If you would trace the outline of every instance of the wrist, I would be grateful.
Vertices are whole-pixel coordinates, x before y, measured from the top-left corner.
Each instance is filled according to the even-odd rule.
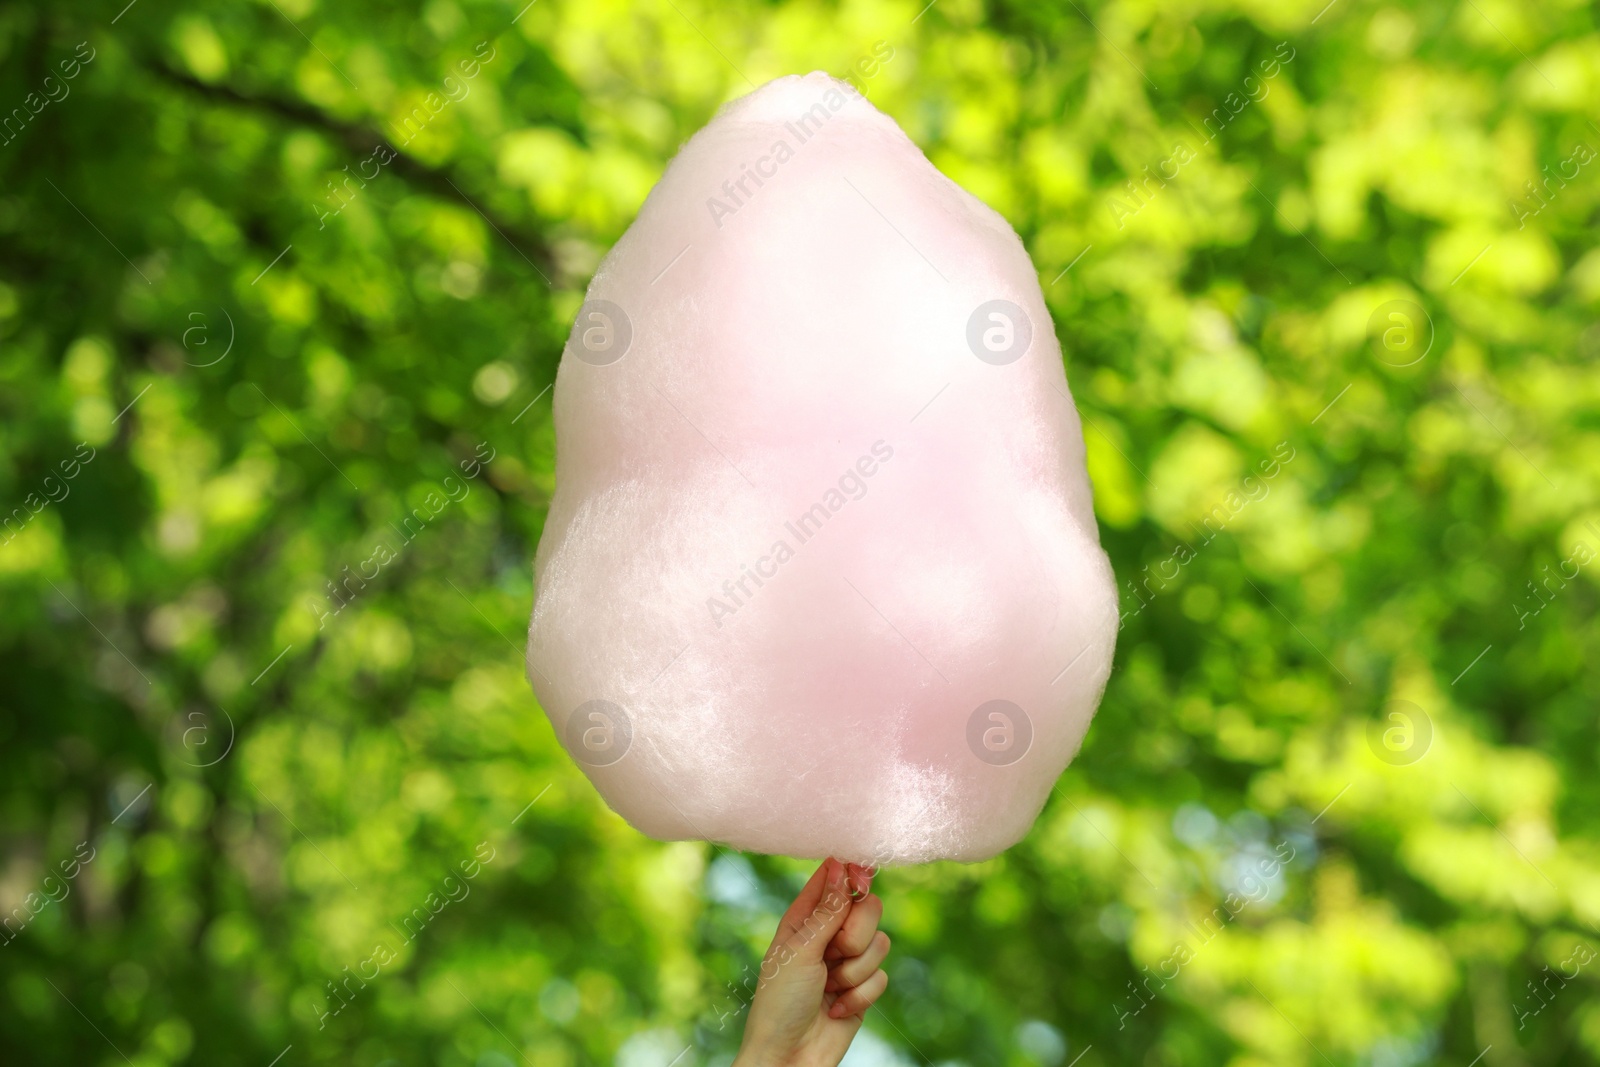
[[[758,1042],[754,1043],[747,1042],[742,1044],[736,1055],[731,1067],[786,1067],[790,1062],[789,1058]]]

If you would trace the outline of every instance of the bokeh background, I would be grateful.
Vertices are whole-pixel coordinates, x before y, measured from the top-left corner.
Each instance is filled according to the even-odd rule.
[[[1577,1],[958,0],[257,2],[6,4],[0,26],[0,1059],[13,1064],[725,1065],[737,1044],[750,975],[801,864],[643,838],[607,810],[556,741],[522,676],[532,557],[554,481],[549,385],[585,284],[679,146],[726,101],[786,72],[851,73],[942,170],[1012,220],[1037,265],[1084,422],[1102,535],[1122,585],[1124,627],[1102,711],[1030,837],[992,862],[886,871],[891,987],[852,1052],[853,1064],[1223,1065],[1593,1064],[1600,1061],[1600,630],[1593,624],[1600,564],[1600,248],[1600,7]],[[395,559],[373,562],[374,546],[415,506],[437,516]]]

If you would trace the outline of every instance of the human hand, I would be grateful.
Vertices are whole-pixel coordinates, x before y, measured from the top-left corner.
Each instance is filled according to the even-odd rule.
[[[880,968],[890,949],[888,936],[877,929],[882,912],[881,899],[869,893],[873,870],[828,858],[811,877],[783,917],[765,957],[735,1067],[832,1067],[839,1063],[861,1025],[863,1015],[886,989],[888,978]]]

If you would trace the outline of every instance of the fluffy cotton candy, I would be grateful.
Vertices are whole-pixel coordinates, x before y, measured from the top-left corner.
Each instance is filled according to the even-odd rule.
[[[562,359],[555,388],[556,488],[535,563],[537,591],[528,647],[529,678],[558,735],[617,813],[654,838],[712,840],[755,851],[886,864],[988,858],[1024,835],[1081,742],[1109,674],[1118,619],[1114,582],[1094,521],[1082,434],[1036,274],[1016,234],[1001,217],[939,173],[894,123],[844,83],[815,74],[780,79],[729,105],[682,149],[593,280]]]

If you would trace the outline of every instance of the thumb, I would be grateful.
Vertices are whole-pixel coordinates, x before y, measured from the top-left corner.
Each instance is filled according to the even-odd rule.
[[[829,859],[821,895],[817,905],[785,942],[786,955],[805,963],[821,963],[825,949],[843,924],[851,908],[844,865],[835,859]]]

